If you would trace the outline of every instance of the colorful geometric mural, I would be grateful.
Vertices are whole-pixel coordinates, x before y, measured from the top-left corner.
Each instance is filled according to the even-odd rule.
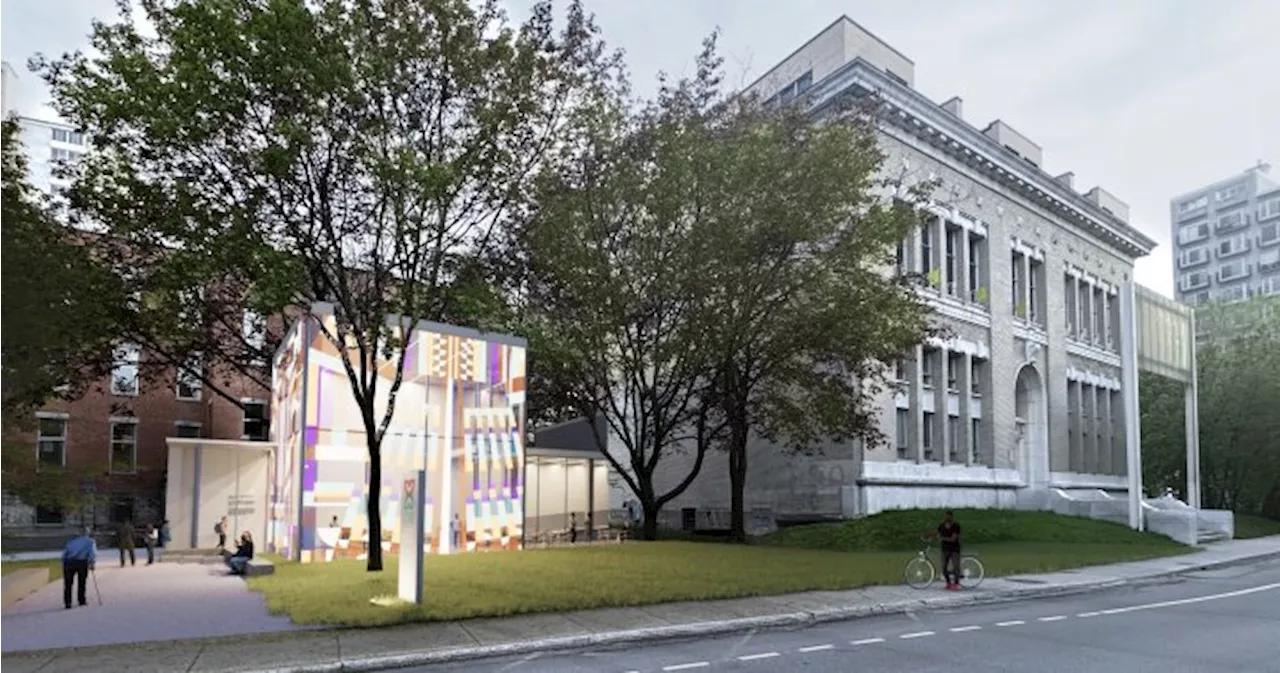
[[[426,537],[428,553],[507,549],[522,547],[524,464],[525,346],[523,340],[426,322],[411,332],[393,417],[381,444],[381,531],[369,532],[366,505],[369,464],[365,432],[340,355],[317,321],[327,322],[328,334],[334,334],[332,315],[321,314],[299,326],[298,337],[307,339],[301,366],[289,367],[289,344],[282,348],[276,365],[291,372],[275,379],[289,389],[288,400],[279,400],[276,408],[287,412],[298,407],[300,436],[294,437],[291,422],[283,429],[276,486],[284,500],[297,500],[296,510],[283,503],[282,516],[297,528],[273,527],[278,544],[272,546],[303,562],[364,557],[372,540],[389,553],[399,553],[400,498],[404,479],[420,468],[427,471]],[[380,361],[377,418],[381,419],[395,372],[395,361]],[[298,378],[302,385],[287,386]]]

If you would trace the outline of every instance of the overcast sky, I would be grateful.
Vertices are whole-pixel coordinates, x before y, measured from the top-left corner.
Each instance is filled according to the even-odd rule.
[[[1151,256],[1138,262],[1137,280],[1169,295],[1172,285],[1167,201],[1173,196],[1242,171],[1262,159],[1276,163],[1272,175],[1280,175],[1280,0],[660,0],[587,0],[610,43],[626,51],[628,64],[638,84],[651,82],[656,72],[687,73],[702,37],[719,26],[731,76],[748,81],[771,67],[844,13],[915,61],[917,89],[937,101],[961,95],[966,119],[980,127],[998,116],[1045,148],[1045,168],[1051,175],[1074,170],[1078,189],[1099,185],[1131,204],[1131,222],[1162,244]],[[20,105],[30,114],[47,95],[24,66],[34,52],[57,53],[84,47],[91,18],[113,14],[112,0],[4,0],[0,49],[21,76]],[[515,16],[522,19],[530,0],[508,0]]]

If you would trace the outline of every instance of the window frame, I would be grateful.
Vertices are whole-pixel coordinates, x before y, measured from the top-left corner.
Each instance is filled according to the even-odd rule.
[[[66,467],[69,430],[69,415],[64,413],[50,412],[37,412],[37,438],[36,447],[37,469],[44,466],[55,467]],[[45,442],[61,442],[60,460],[56,465],[42,460],[43,451],[40,449]],[[58,421],[61,425],[62,433],[58,436],[45,436],[43,426],[45,421]]]
[[[136,475],[138,471],[138,452],[139,422],[136,417],[109,417],[108,432],[108,472],[112,475]],[[127,443],[131,445],[131,464],[129,470],[117,470],[115,462],[117,444],[124,444],[124,440],[116,439],[116,426],[133,428],[131,439]]]
[[[141,348],[139,344],[132,342],[123,342],[115,347],[113,351],[113,363],[110,373],[109,390],[112,395],[124,397],[136,397],[140,394],[141,354]],[[129,368],[132,368],[132,391],[123,390],[118,387],[118,382],[124,378],[118,373]]]
[[[202,353],[192,353],[186,364],[175,368],[175,391],[176,399],[180,401],[201,401],[203,391],[203,381],[201,377],[203,372],[203,366]],[[184,381],[194,394],[188,395],[183,395]],[[188,373],[195,369],[195,374]]]
[[[179,420],[174,422],[174,437],[188,439],[199,439],[203,438],[203,423],[196,421]],[[197,433],[195,436],[187,436],[182,434],[183,428],[194,428]]]
[[[270,413],[268,401],[260,398],[241,398],[242,424],[242,432],[240,438],[243,441],[268,441],[270,438]],[[248,411],[249,405],[259,405],[262,409],[262,418],[252,419],[263,424],[262,434],[261,438],[257,438],[250,435],[247,431],[250,418]]]

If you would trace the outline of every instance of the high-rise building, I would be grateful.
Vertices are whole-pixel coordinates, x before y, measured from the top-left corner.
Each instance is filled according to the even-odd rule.
[[[16,72],[6,60],[0,63],[0,116],[7,119],[16,104],[16,96],[17,76]]]
[[[1235,301],[1251,297],[1280,294],[1280,183],[1270,175],[1270,165],[1260,162],[1244,172],[1176,197],[1170,203],[1176,298],[1188,303],[1200,304],[1212,301]]]

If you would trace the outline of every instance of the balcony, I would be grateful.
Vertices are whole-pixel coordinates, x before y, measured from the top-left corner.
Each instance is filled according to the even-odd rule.
[[[1236,263],[1221,267],[1218,271],[1218,282],[1230,282],[1247,278],[1252,274],[1252,265]]]
[[[1280,244],[1280,222],[1273,222],[1261,225],[1259,229],[1258,244],[1259,247],[1268,247]]]
[[[1249,225],[1250,221],[1249,214],[1243,211],[1237,211],[1218,218],[1214,229],[1215,233],[1220,234],[1245,228]]]
[[[1197,249],[1186,250],[1180,253],[1178,260],[1179,268],[1184,269],[1196,267],[1208,263],[1211,259],[1208,251],[1204,248],[1195,248]]]
[[[1210,274],[1202,272],[1198,272],[1182,276],[1179,281],[1179,289],[1183,292],[1189,292],[1209,286],[1211,281]],[[1081,339],[1088,340],[1087,330],[1082,330],[1083,335]]]
[[[1252,240],[1246,237],[1239,237],[1223,241],[1217,246],[1217,258],[1223,259],[1232,257],[1247,253],[1252,249]]]
[[[1207,223],[1202,223],[1194,225],[1182,227],[1178,233],[1178,242],[1182,244],[1188,244],[1193,243],[1207,239],[1209,235],[1209,227]]]

